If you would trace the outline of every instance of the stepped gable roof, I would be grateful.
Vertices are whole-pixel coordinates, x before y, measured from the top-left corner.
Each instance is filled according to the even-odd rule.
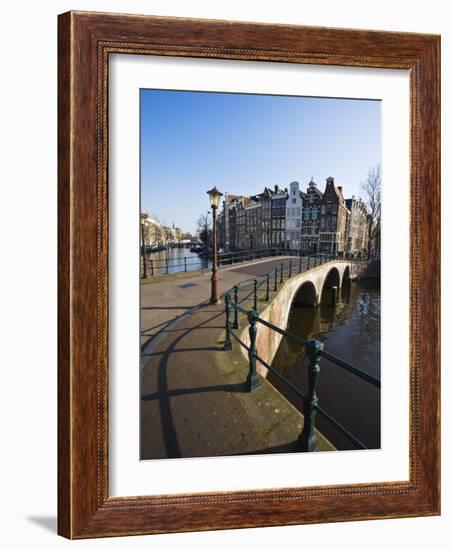
[[[280,187],[278,184],[274,184],[274,189],[270,189],[271,195],[281,195],[288,194],[288,190],[289,189]]]
[[[345,200],[345,204],[348,210],[352,211],[351,210],[354,202],[356,203],[357,207],[361,208],[367,215],[367,207],[365,203],[361,198],[361,197],[356,198],[355,196],[350,197],[352,198],[346,199]]]
[[[308,187],[309,191],[314,192],[321,198],[323,195],[323,194],[319,188],[317,186],[312,177],[308,185]]]

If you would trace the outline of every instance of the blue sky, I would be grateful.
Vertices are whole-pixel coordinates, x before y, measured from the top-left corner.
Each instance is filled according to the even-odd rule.
[[[262,191],[264,187],[288,187],[291,181],[298,180],[303,191],[312,177],[323,192],[327,176],[333,176],[337,185],[342,185],[345,198],[362,195],[360,185],[370,168],[380,163],[380,101],[241,94],[152,90],[141,90],[141,208],[157,216],[161,222],[170,225],[174,223],[184,231],[195,232],[197,219],[210,208],[206,191],[215,185],[224,193],[251,195]]]

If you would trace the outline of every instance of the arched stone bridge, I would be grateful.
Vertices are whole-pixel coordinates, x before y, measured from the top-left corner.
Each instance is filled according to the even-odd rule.
[[[322,302],[334,300],[337,292],[346,282],[358,277],[367,267],[366,262],[357,262],[346,260],[335,260],[323,264],[298,275],[293,276],[285,281],[270,303],[263,311],[258,313],[261,318],[283,329],[287,328],[290,311],[293,303],[315,307]],[[282,338],[280,334],[263,325],[259,325],[256,342],[258,355],[266,361],[271,364]],[[248,331],[246,327],[242,332],[241,339],[249,343]],[[266,376],[268,370],[259,364],[257,370],[262,376]]]
[[[340,289],[346,281],[358,277],[365,267],[362,263],[343,261],[337,261],[325,264],[301,274],[298,278],[293,278],[293,285],[287,285],[286,294],[288,293],[289,304],[296,303],[309,306],[318,306],[325,297],[325,290],[335,288]]]

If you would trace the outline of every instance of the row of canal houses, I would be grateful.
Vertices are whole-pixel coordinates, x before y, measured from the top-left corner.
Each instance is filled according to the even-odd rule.
[[[299,182],[293,181],[288,188],[281,189],[277,184],[273,189],[265,187],[262,193],[250,196],[233,195],[226,193],[223,207],[218,216],[218,230],[219,246],[227,252],[232,250],[281,247],[293,249],[308,253],[321,252],[341,255],[345,253],[360,256],[366,253],[368,247],[369,217],[364,201],[354,198],[344,199],[342,186],[336,186],[333,177],[328,177],[323,194],[314,181],[310,181],[305,192],[301,191]]]
[[[145,247],[154,246],[167,246],[173,244],[180,244],[182,237],[182,232],[180,228],[176,227],[173,222],[172,227],[165,226],[148,213],[146,212],[142,212],[140,217],[141,225],[140,247],[143,243],[143,238]]]

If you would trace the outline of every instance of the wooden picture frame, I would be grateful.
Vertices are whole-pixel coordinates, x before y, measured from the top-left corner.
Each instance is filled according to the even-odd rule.
[[[432,515],[440,514],[439,338],[440,290],[440,37],[432,35],[309,27],[82,12],[70,12],[59,16],[58,193],[59,224],[58,265],[59,314],[58,319],[58,390],[59,408],[58,533],[69,538],[77,538],[250,527]],[[110,497],[108,489],[108,106],[108,61],[111,53],[199,57],[361,67],[409,69],[410,78],[411,135],[410,230],[410,481],[214,493],[132,497]]]

